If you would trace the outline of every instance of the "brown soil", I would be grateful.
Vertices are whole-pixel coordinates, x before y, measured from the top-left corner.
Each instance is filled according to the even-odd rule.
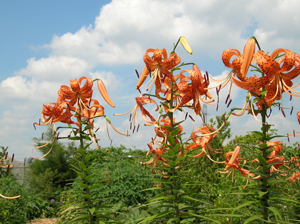
[[[45,218],[47,219],[39,219],[33,220],[29,223],[27,224],[54,224],[58,221],[60,220],[56,218],[54,218],[50,220],[50,218]]]

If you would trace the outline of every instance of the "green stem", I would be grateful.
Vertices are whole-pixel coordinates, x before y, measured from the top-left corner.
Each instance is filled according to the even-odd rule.
[[[261,114],[262,118],[262,122],[263,142],[265,146],[262,149],[263,157],[267,162],[267,145],[266,147],[267,139],[267,132],[266,115],[267,109],[266,105],[262,105],[262,110]],[[262,163],[263,175],[261,181],[261,191],[264,192],[268,192],[268,188],[267,184],[268,178],[268,172],[267,165],[265,162],[263,165]],[[265,193],[261,198],[261,202],[263,207],[263,212],[262,210],[264,221],[264,223],[267,223],[268,217],[268,205],[269,193]]]
[[[177,178],[176,171],[175,167],[172,167],[171,169],[172,183],[173,183],[172,190],[173,188],[172,193],[174,196],[175,214],[176,219],[179,220],[179,221],[176,221],[176,223],[180,224],[180,217],[180,212],[178,204],[178,199],[177,182]],[[168,115],[170,120],[170,124],[171,132],[175,129],[173,121],[173,112],[168,112]],[[171,90],[171,97],[169,105],[169,108],[172,109],[173,107],[173,94],[174,96],[173,89],[173,83],[171,80],[171,86],[170,84]],[[173,150],[174,148],[174,144],[171,144],[170,150]],[[173,159],[173,161],[175,161],[177,157],[176,155]],[[175,188],[175,192],[174,190]]]

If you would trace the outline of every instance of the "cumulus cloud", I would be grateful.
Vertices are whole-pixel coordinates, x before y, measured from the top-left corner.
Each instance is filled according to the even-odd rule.
[[[186,36],[194,52],[192,56],[188,55],[179,45],[177,52],[185,62],[192,60],[197,64],[208,59],[213,61],[205,66],[214,69],[218,68],[217,79],[223,77],[229,73],[221,63],[221,53],[227,48],[235,48],[242,51],[248,35],[255,35],[264,50],[272,52],[278,47],[289,48],[296,52],[300,52],[298,23],[300,15],[298,13],[300,2],[296,0],[286,1],[282,0],[226,1],[217,0],[205,1],[188,0],[184,1],[176,0],[161,1],[157,0],[115,0],[102,7],[99,14],[91,24],[79,28],[76,32],[53,36],[50,43],[45,43],[41,46],[49,51],[49,56],[41,58],[31,58],[27,60],[27,66],[1,81],[0,85],[1,103],[5,107],[2,111],[1,123],[5,123],[0,133],[4,140],[13,141],[11,133],[23,134],[19,130],[24,130],[22,139],[31,138],[32,133],[27,135],[27,131],[40,115],[42,104],[55,101],[57,97],[57,91],[61,85],[69,85],[70,80],[84,76],[103,79],[112,100],[118,106],[118,111],[106,109],[108,115],[115,113],[128,111],[135,103],[134,97],[140,94],[134,92],[135,76],[133,67],[137,67],[140,72],[143,67],[143,55],[147,48],[165,48],[170,52],[173,43],[182,35]],[[112,138],[117,139],[115,143],[133,144],[140,148],[145,142],[145,136],[151,136],[152,128],[143,127],[133,140],[112,133]],[[249,129],[258,127],[251,116],[232,119],[232,129],[237,135]],[[219,112],[215,112],[215,107],[208,106],[209,118],[228,110],[224,102],[227,96],[226,88],[220,92]],[[231,93],[233,101],[232,106],[243,106],[244,100],[240,97],[246,92],[233,86]],[[287,132],[287,126],[294,127],[294,123],[289,121],[283,121],[279,114],[274,114],[273,122],[278,124],[280,131]],[[104,144],[110,143],[104,135],[105,119],[99,119],[97,125],[101,127],[99,134]],[[125,131],[128,127],[128,120],[123,118],[116,118],[116,126]],[[94,91],[96,100],[101,95]],[[294,104],[296,111],[299,104],[296,100]],[[31,140],[27,140],[23,145],[30,145]],[[180,120],[185,115],[178,115]],[[40,47],[33,46],[36,51]],[[291,102],[286,104],[291,107]],[[132,90],[125,86],[131,86]],[[186,128],[193,126],[189,124]]]

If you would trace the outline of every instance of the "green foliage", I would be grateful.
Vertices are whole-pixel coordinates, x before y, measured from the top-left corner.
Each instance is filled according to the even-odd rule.
[[[45,155],[52,147],[52,151],[45,157],[41,160],[34,160],[30,163],[29,167],[28,178],[28,182],[31,189],[40,197],[47,201],[53,198],[59,199],[59,195],[61,191],[65,188],[70,181],[76,177],[76,173],[70,169],[71,159],[75,154],[75,150],[74,143],[68,143],[68,146],[58,142],[54,142],[54,143],[46,145],[47,146],[38,149]],[[43,142],[41,139],[34,139],[36,146],[40,146],[44,144],[51,138],[51,134],[48,134]]]
[[[46,208],[46,203],[40,198],[34,195],[31,191],[27,189],[23,186],[18,184],[18,183],[14,177],[10,175],[1,178],[0,185],[0,192],[6,196],[11,196],[21,195],[21,197],[16,199],[6,199],[0,198],[0,223],[5,223],[20,224],[26,223],[32,219],[41,217]]]
[[[230,127],[230,123],[227,119],[224,125],[218,132],[218,133],[213,139],[210,143],[210,146],[215,149],[220,149],[224,147],[224,142],[232,136],[231,130]],[[216,115],[215,121],[212,117],[210,120],[210,124],[208,125],[212,127],[216,130],[220,127],[221,127],[224,122],[225,112],[223,115],[217,116]]]
[[[153,192],[142,191],[153,186],[154,179],[151,174],[151,170],[146,167],[141,165],[139,162],[146,160],[144,151],[128,149],[121,145],[120,147],[112,147],[104,149],[102,152],[95,150],[88,151],[88,155],[90,155],[93,160],[92,162],[94,166],[99,168],[99,172],[96,177],[96,178],[100,179],[102,174],[107,181],[107,185],[102,185],[94,190],[101,192],[107,192],[103,195],[113,195],[113,197],[104,202],[108,204],[117,204],[121,203],[122,205],[127,207],[145,203],[150,198],[156,194]]]
[[[96,177],[96,175],[99,171],[96,167],[92,165],[91,160],[91,156],[87,154],[88,145],[82,149],[77,149],[77,154],[76,165],[72,167],[74,167],[74,171],[77,173],[78,177],[73,184],[73,189],[68,191],[73,197],[73,205],[67,204],[67,208],[62,212],[63,216],[62,219],[66,219],[68,223],[88,223],[92,224],[96,222],[105,221],[105,223],[109,222],[115,219],[110,215],[111,211],[108,206],[104,205],[103,201],[104,202],[106,198],[102,192],[96,191],[96,188],[104,184],[106,180],[103,178]]]

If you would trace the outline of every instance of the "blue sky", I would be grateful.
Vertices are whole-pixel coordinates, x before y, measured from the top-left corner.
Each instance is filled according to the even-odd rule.
[[[92,1],[0,1],[0,8],[0,109],[2,130],[0,130],[1,145],[8,146],[10,154],[15,153],[17,160],[38,155],[31,142],[32,138],[41,136],[44,128],[38,126],[36,132],[31,124],[38,121],[43,104],[56,101],[58,88],[62,85],[69,85],[69,80],[84,76],[103,79],[116,108],[112,109],[103,101],[95,88],[95,96],[106,109],[106,113],[118,128],[125,130],[129,127],[128,116],[120,117],[113,117],[113,113],[125,113],[135,105],[135,97],[140,95],[135,89],[137,78],[134,70],[142,71],[144,64],[142,57],[147,48],[166,48],[169,53],[179,36],[186,36],[193,50],[192,57],[179,47],[177,52],[184,62],[196,62],[201,70],[219,78],[229,73],[229,69],[222,64],[221,55],[226,48],[235,48],[241,51],[249,36],[255,35],[265,51],[273,52],[276,48],[286,48],[298,53],[300,52],[299,38],[300,34],[298,9],[300,5],[297,0],[285,1],[280,0],[252,1],[191,0],[181,1],[136,0]],[[127,138],[111,132],[113,143],[147,149],[146,145],[153,135],[153,127],[142,127],[139,133]],[[295,114],[284,119],[280,113],[274,112],[269,122],[274,124],[280,135],[299,129],[296,121]],[[239,135],[244,134],[248,131],[255,130],[260,126],[249,114],[242,117],[231,119],[233,133]],[[226,88],[221,94],[219,112],[213,107],[208,106],[209,118],[228,110],[222,102],[226,97]],[[99,133],[101,146],[110,145],[106,135],[104,119],[98,119],[95,126],[102,126]],[[232,106],[242,106],[245,92],[234,87],[232,95],[233,101]],[[299,100],[295,96],[293,103],[284,100],[284,106],[289,107],[294,104],[294,111],[299,111]],[[191,124],[186,123],[185,128],[190,130]],[[195,127],[200,126],[201,122],[196,120]],[[140,116],[139,123],[144,123]],[[149,106],[150,112],[155,108]],[[180,118],[182,114],[176,114]]]

